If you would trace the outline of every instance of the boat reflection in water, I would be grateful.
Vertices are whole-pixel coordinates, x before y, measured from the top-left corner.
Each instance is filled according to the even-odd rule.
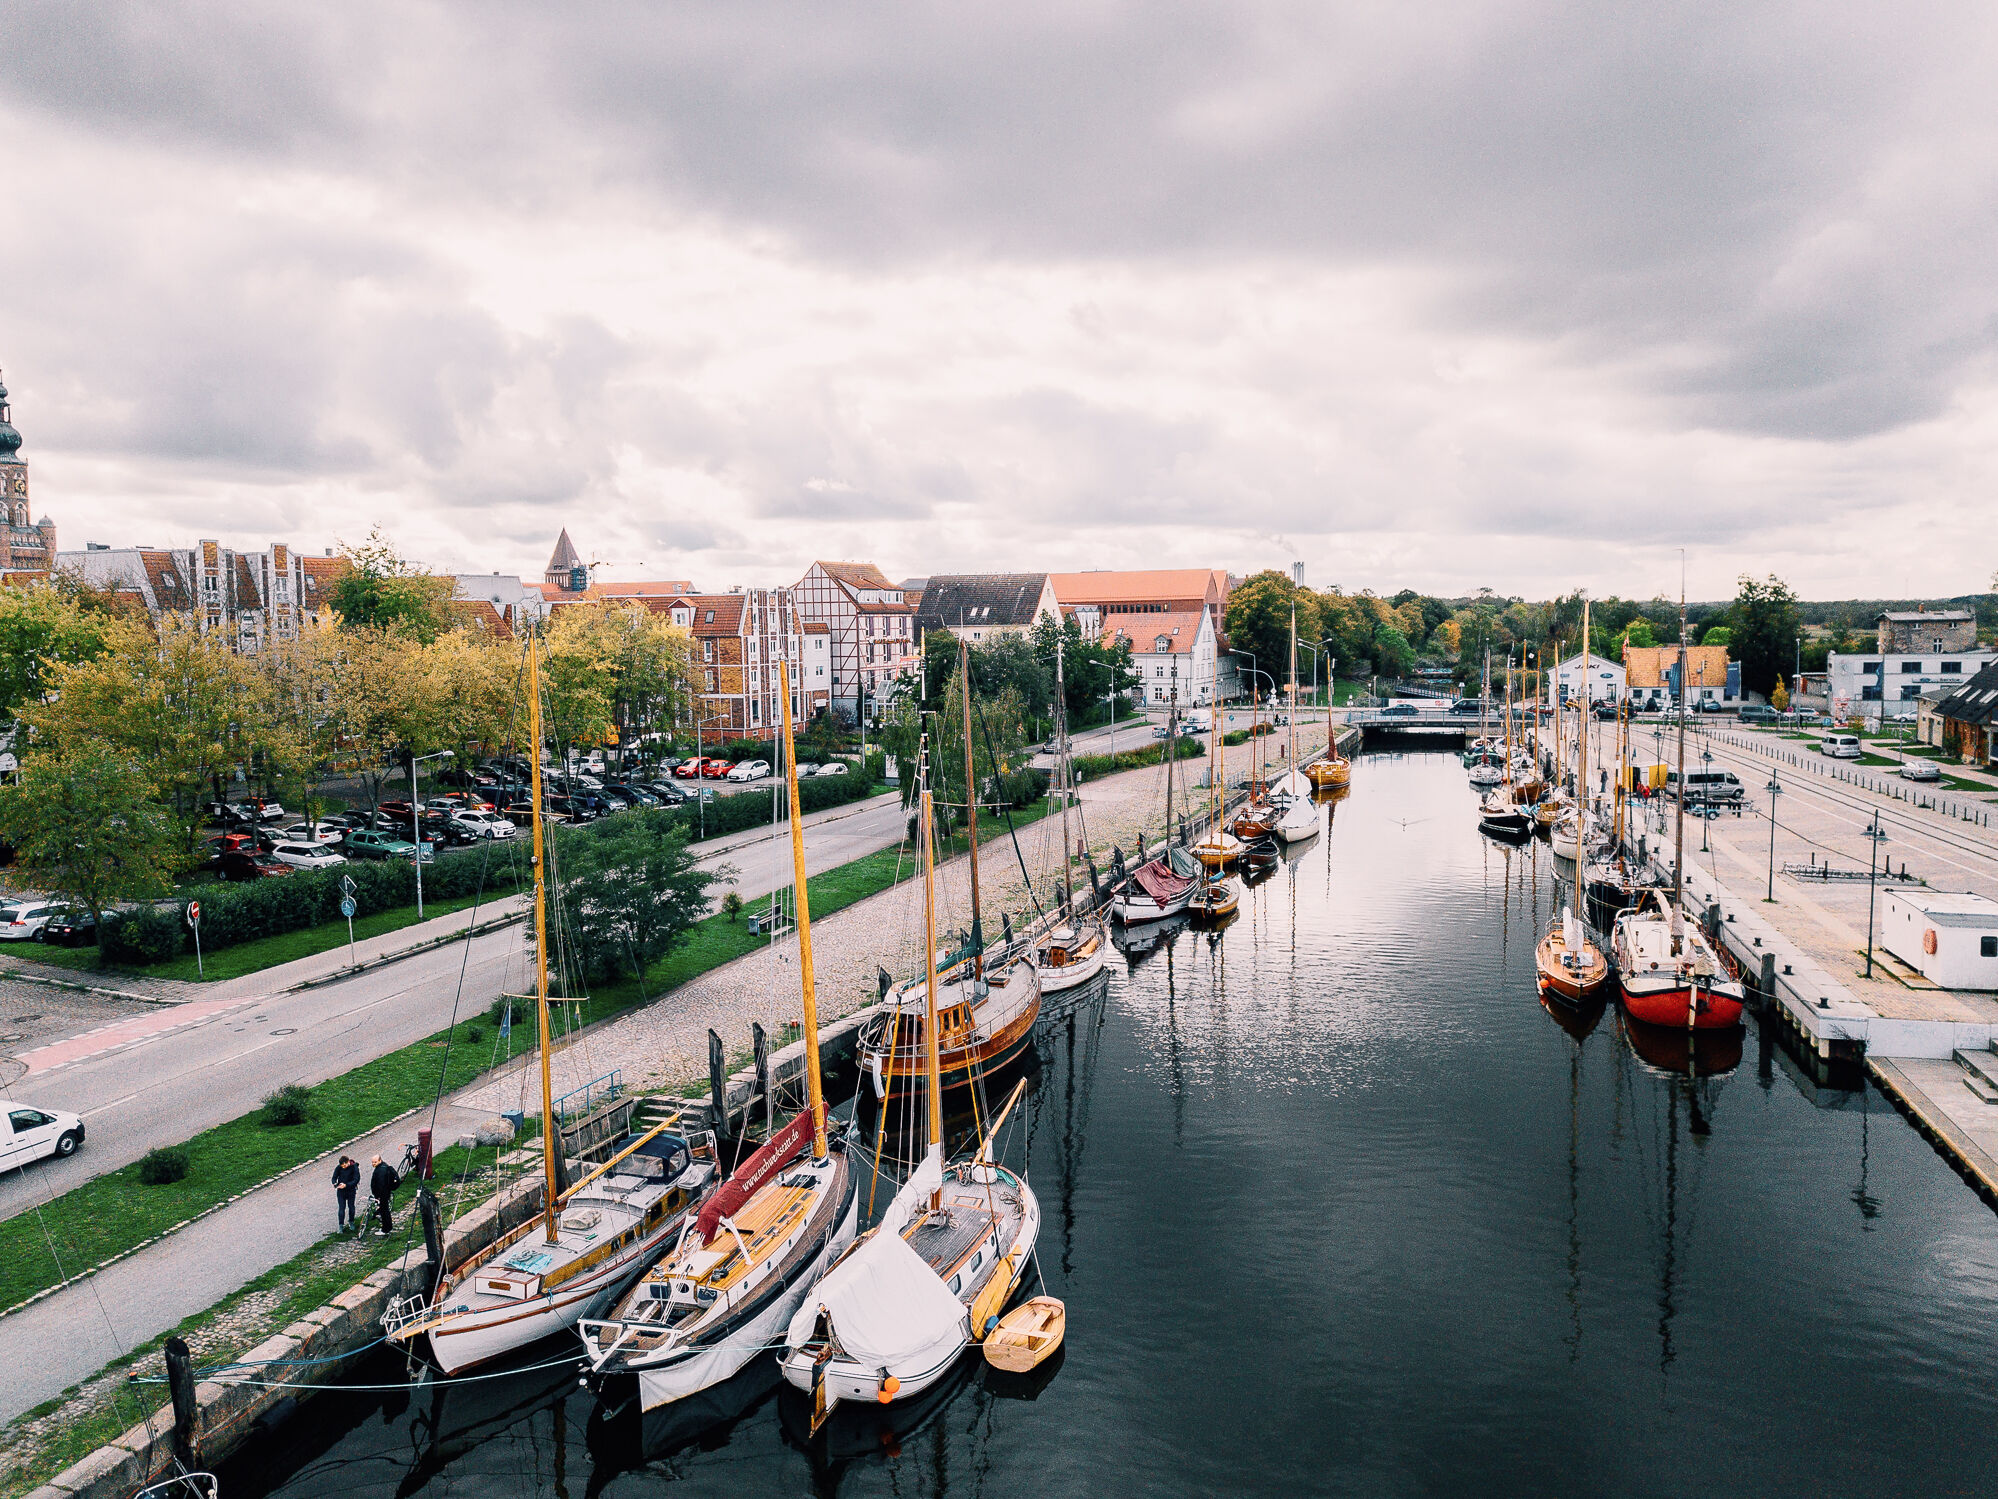
[[[592,1458],[591,1489],[595,1491],[616,1474],[638,1471],[693,1449],[709,1452],[725,1449],[744,1422],[765,1415],[782,1382],[773,1354],[765,1354],[754,1359],[733,1376],[686,1399],[647,1411],[643,1410],[634,1375],[625,1390],[613,1386],[596,1400],[588,1418],[585,1440]]]
[[[1621,1027],[1634,1055],[1651,1070],[1672,1076],[1705,1078],[1726,1075],[1739,1066],[1743,1056],[1745,1029],[1739,1025],[1718,1029],[1698,1029],[1689,1034],[1684,1028],[1655,1026],[1625,1015]]]
[[[1173,938],[1190,924],[1190,918],[1182,913],[1134,928],[1121,926],[1113,927],[1113,942],[1125,956],[1129,968],[1134,969],[1149,956],[1170,944]]]
[[[1541,1008],[1558,1026],[1577,1042],[1583,1041],[1597,1028],[1606,1007],[1601,998],[1588,998],[1577,1004],[1555,1001],[1549,994],[1543,993],[1538,997]]]
[[[831,1412],[815,1436],[811,1431],[812,1404],[810,1395],[787,1387],[779,1393],[777,1407],[786,1443],[809,1454],[816,1464],[839,1464],[868,1459],[891,1460],[900,1457],[903,1444],[930,1427],[973,1383],[984,1362],[975,1351],[962,1358],[931,1387],[912,1399],[884,1404],[842,1403]]]

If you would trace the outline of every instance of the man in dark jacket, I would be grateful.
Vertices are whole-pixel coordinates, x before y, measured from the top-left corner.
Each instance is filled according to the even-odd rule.
[[[369,1186],[379,1214],[380,1230],[384,1236],[392,1232],[391,1200],[393,1192],[399,1182],[399,1174],[378,1155],[372,1158],[373,1168]]]
[[[344,1153],[340,1157],[330,1180],[335,1189],[339,1229],[343,1231],[356,1226],[356,1202],[360,1178],[359,1165]]]

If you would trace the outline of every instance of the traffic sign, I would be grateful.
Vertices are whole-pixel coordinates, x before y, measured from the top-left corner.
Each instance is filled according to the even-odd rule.
[[[339,887],[346,895],[350,896],[354,894],[357,888],[351,877],[343,875],[340,880]]]
[[[200,918],[200,905],[198,901],[192,901],[187,905],[186,918],[190,926],[198,926]]]
[[[356,903],[352,895],[345,895],[340,902],[340,910],[343,917],[352,918],[356,910]]]

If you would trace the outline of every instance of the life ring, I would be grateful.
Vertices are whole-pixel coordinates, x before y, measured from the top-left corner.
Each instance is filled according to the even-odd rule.
[[[1925,954],[1934,955],[1937,951],[1938,943],[1937,932],[1933,927],[1925,929],[1922,941],[1922,946]]]

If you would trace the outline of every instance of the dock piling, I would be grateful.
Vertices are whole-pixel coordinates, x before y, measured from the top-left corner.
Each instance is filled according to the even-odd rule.
[[[174,1454],[184,1471],[193,1471],[199,1468],[197,1436],[198,1409],[190,1349],[183,1339],[176,1335],[166,1339],[164,1349],[167,1377],[173,1412],[173,1440]]]

